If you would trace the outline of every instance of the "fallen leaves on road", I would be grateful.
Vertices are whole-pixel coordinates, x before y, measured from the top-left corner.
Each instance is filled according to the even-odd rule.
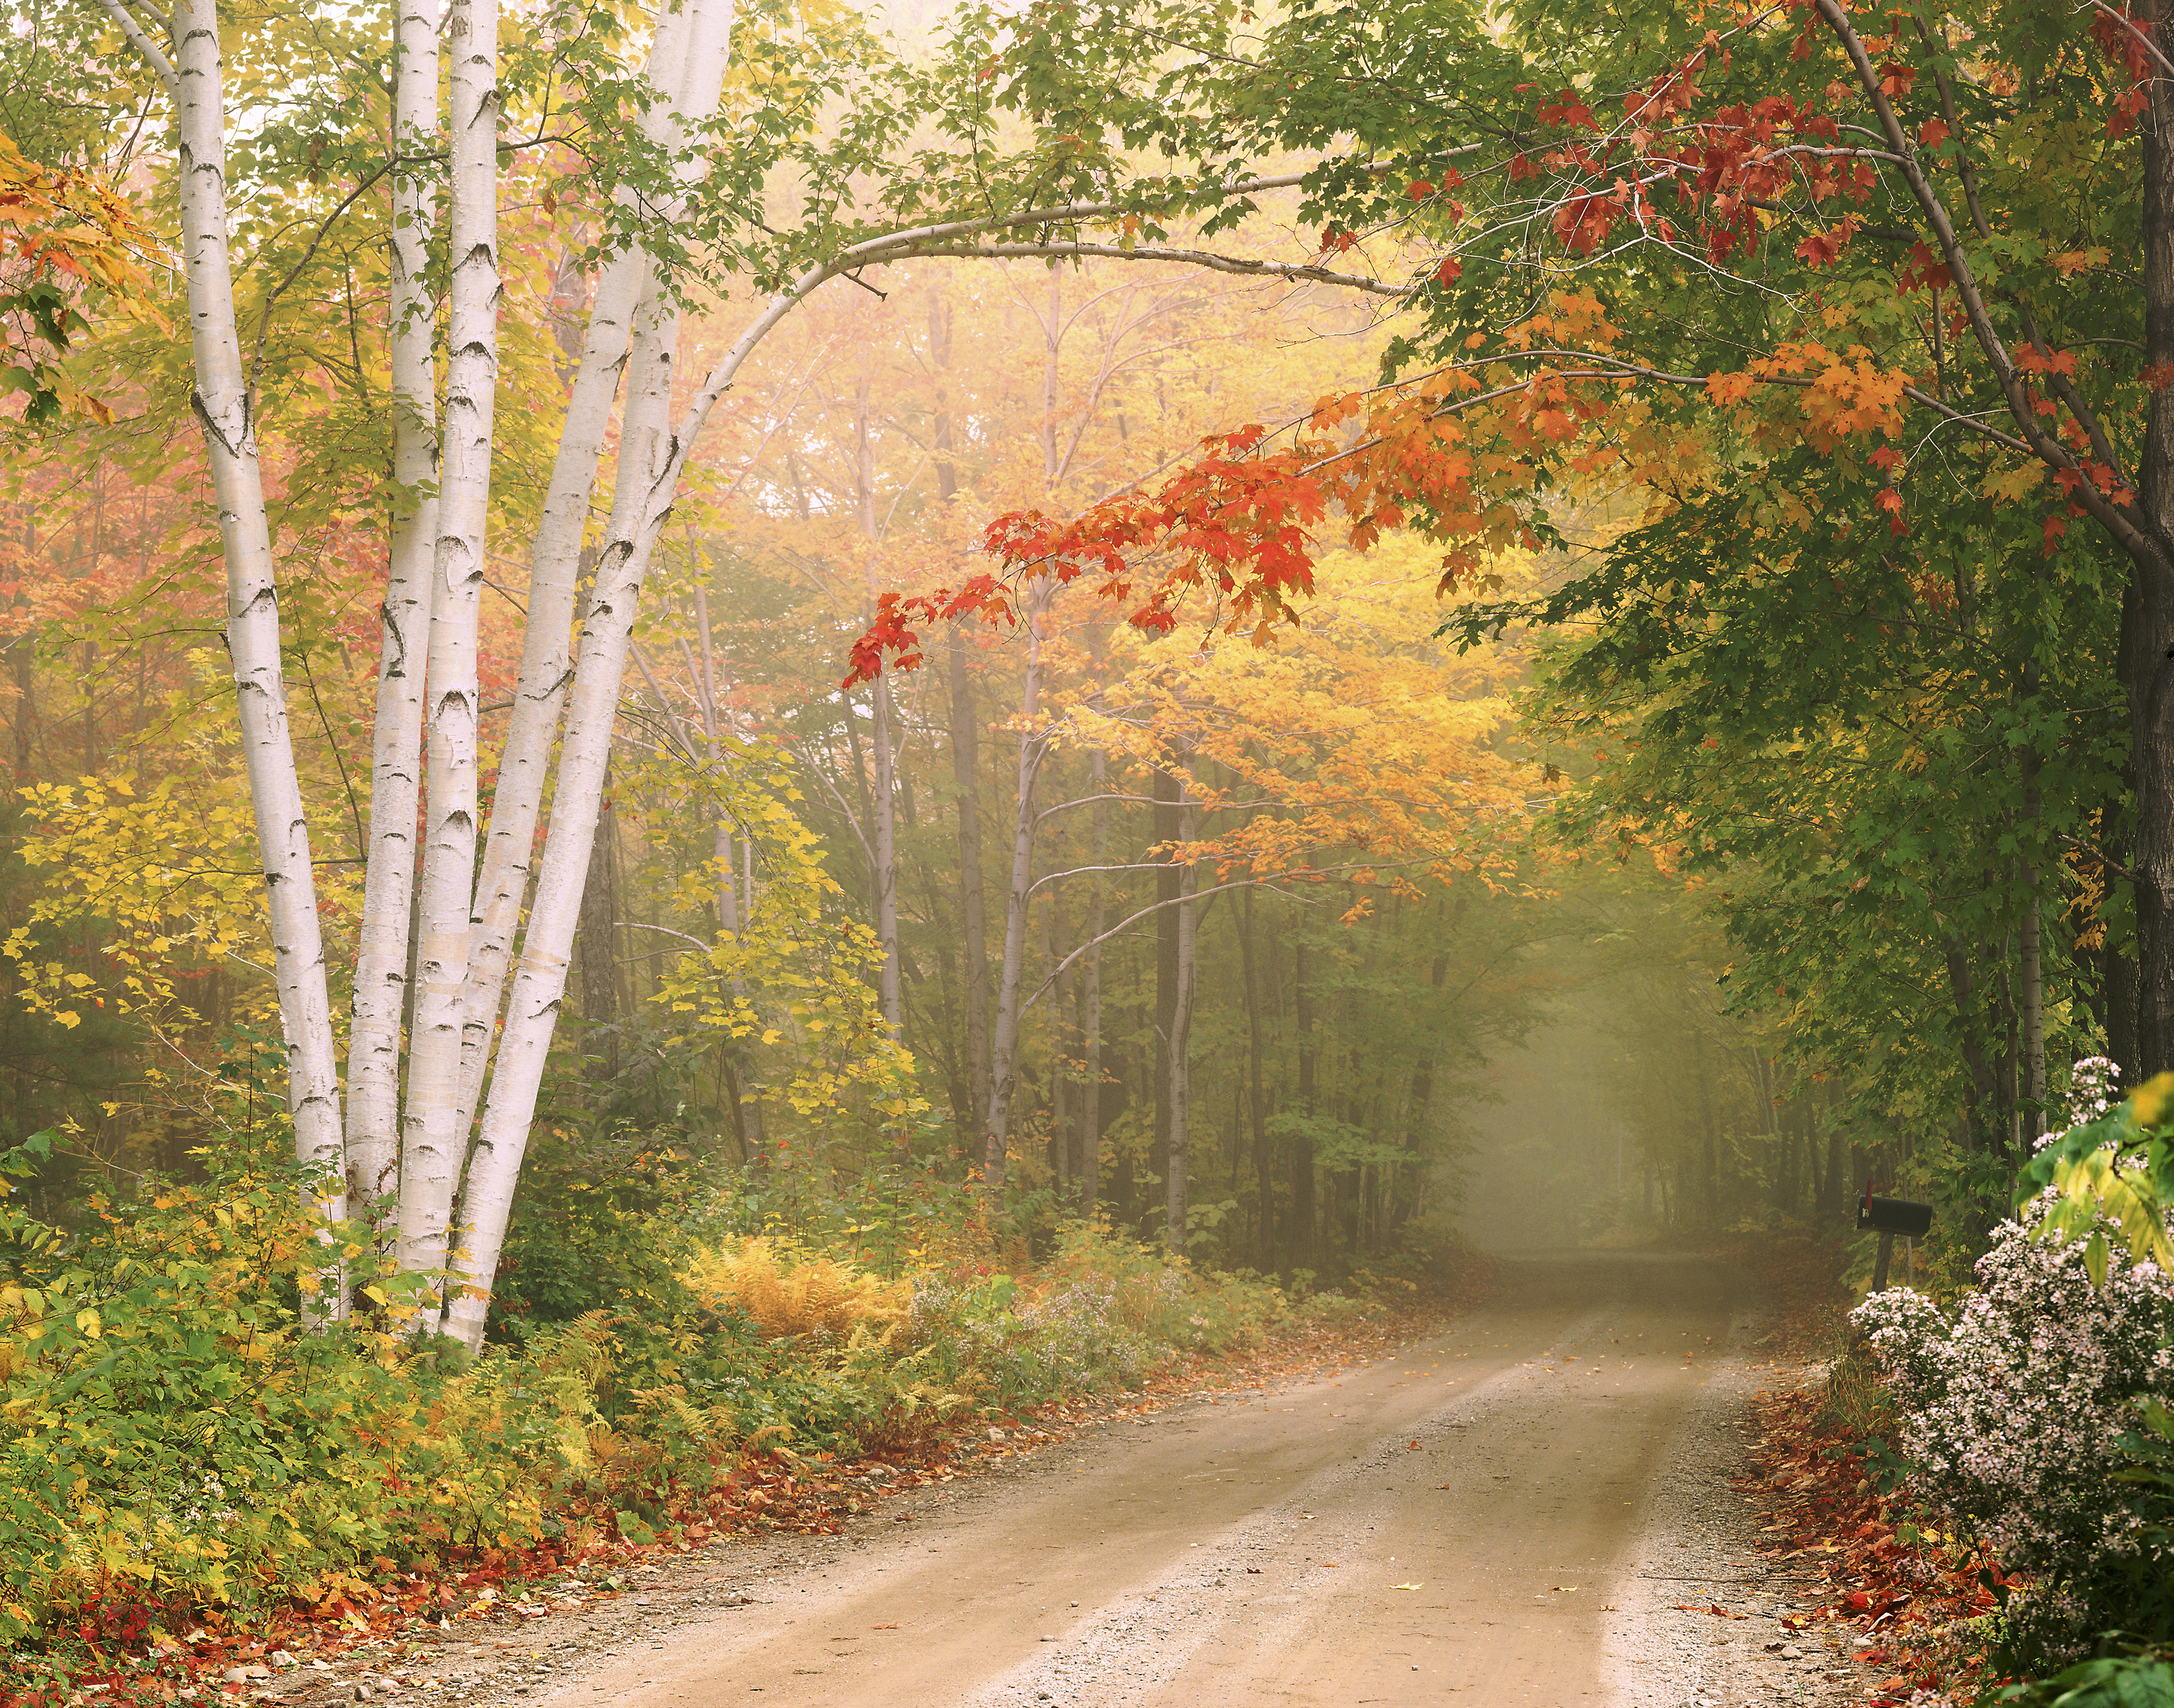
[[[1717,1604],[1673,1603],[1676,1610],[1697,1613],[1703,1612],[1721,1618],[1736,1619],[1747,1619],[1749,1614],[1725,1608]]]
[[[1877,1468],[1853,1440],[1824,1416],[1824,1392],[1812,1386],[1760,1398],[1762,1435],[1754,1456],[1761,1474],[1742,1485],[1760,1508],[1776,1543],[1767,1558],[1801,1560],[1823,1580],[1822,1601],[1805,1619],[1782,1622],[1792,1631],[1841,1623],[1879,1634],[1882,1645],[1858,1658],[1905,1669],[1879,1681],[1868,1699],[1876,1708],[1906,1703],[1917,1690],[1940,1690],[1968,1700],[1978,1685],[1969,1675],[1975,1657],[1959,1665],[1951,1648],[1934,1640],[1943,1627],[1993,1610],[1995,1586],[2007,1586],[1998,1570],[1912,1509],[1905,1495],[1880,1495],[1872,1486]]]
[[[1759,1551],[1769,1566],[1788,1560],[1813,1580],[1817,1603],[1809,1613],[1782,1619],[1784,1631],[1813,1637],[1854,1627],[1880,1640],[1859,1650],[1858,1659],[1891,1669],[1868,1692],[1868,1708],[1899,1708],[1923,1689],[1969,1701],[1982,1693],[1977,1659],[1959,1662],[1953,1646],[1937,1640],[1943,1628],[1987,1613],[2007,1581],[1997,1568],[1940,1532],[1901,1494],[1878,1493],[1882,1468],[1865,1451],[1870,1445],[1836,1422],[1820,1365],[1799,1384],[1756,1397],[1755,1473],[1738,1484],[1753,1504],[1766,1540]],[[1839,1341],[1850,1295],[1839,1281],[1839,1255],[1832,1243],[1749,1241],[1716,1251],[1757,1272],[1777,1297],[1777,1322],[1764,1343],[1785,1359],[1827,1354]]]

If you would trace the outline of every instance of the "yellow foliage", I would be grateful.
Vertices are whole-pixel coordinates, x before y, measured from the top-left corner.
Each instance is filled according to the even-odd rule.
[[[766,1338],[776,1338],[820,1331],[842,1341],[859,1328],[881,1334],[905,1320],[911,1305],[912,1286],[909,1280],[889,1282],[826,1258],[795,1260],[763,1238],[746,1240],[737,1253],[701,1253],[687,1275],[691,1286],[718,1304],[738,1308],[754,1322]]]

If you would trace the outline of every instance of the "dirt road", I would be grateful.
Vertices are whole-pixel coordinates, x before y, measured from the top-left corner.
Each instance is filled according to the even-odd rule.
[[[472,1682],[552,1704],[674,1708],[732,1700],[779,1708],[933,1708],[1022,1704],[1178,1705],[1419,1702],[1689,1704],[1838,1700],[1854,1682],[1836,1652],[1783,1642],[1788,1583],[1767,1576],[1726,1478],[1741,1462],[1737,1421],[1758,1371],[1759,1298],[1742,1273],[1701,1259],[1641,1253],[1578,1253],[1512,1260],[1495,1299],[1444,1334],[1341,1377],[1244,1399],[1191,1403],[1032,1457],[1019,1473],[906,1494],[801,1565],[720,1548],[671,1619],[533,1635],[535,1671]]]

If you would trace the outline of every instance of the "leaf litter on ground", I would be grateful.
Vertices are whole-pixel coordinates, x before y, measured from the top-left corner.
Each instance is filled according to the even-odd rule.
[[[571,1548],[560,1538],[524,1549],[481,1549],[454,1570],[353,1577],[317,1602],[199,1613],[179,1636],[159,1630],[153,1608],[96,1605],[78,1623],[65,1651],[0,1657],[0,1708],[167,1708],[167,1704],[272,1700],[280,1679],[306,1667],[352,1701],[356,1689],[402,1694],[421,1644],[465,1629],[479,1640],[486,1625],[519,1627],[659,1587],[634,1578],[736,1539],[830,1536],[884,1500],[989,1471],[1100,1425],[1146,1419],[1178,1401],[1221,1401],[1295,1381],[1328,1379],[1371,1362],[1480,1302],[1495,1285],[1491,1266],[1473,1260],[1442,1283],[1361,1318],[1304,1327],[1239,1354],[1187,1354],[1131,1391],[1074,1396],[1012,1414],[961,1417],[934,1430],[911,1447],[841,1461],[825,1452],[802,1457],[773,1446],[744,1455],[712,1487],[656,1489],[659,1541],[644,1545],[614,1537]],[[863,1477],[875,1465],[891,1473],[871,1487]],[[604,1516],[577,1501],[568,1516]]]

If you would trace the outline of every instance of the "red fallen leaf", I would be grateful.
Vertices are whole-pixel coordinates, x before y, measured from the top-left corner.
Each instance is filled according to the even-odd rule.
[[[1420,1450],[1421,1444],[1419,1440],[1414,1440],[1408,1442],[1408,1450]]]
[[[1707,1613],[1714,1616],[1728,1619],[1742,1619],[1749,1618],[1748,1614],[1723,1608],[1717,1604],[1702,1605],[1688,1603],[1673,1604],[1676,1610]]]
[[[1245,1570],[1247,1575],[1263,1575],[1263,1568],[1246,1568]]]
[[[880,1630],[895,1630],[900,1628],[900,1622],[895,1621],[870,1626],[870,1629]]]

